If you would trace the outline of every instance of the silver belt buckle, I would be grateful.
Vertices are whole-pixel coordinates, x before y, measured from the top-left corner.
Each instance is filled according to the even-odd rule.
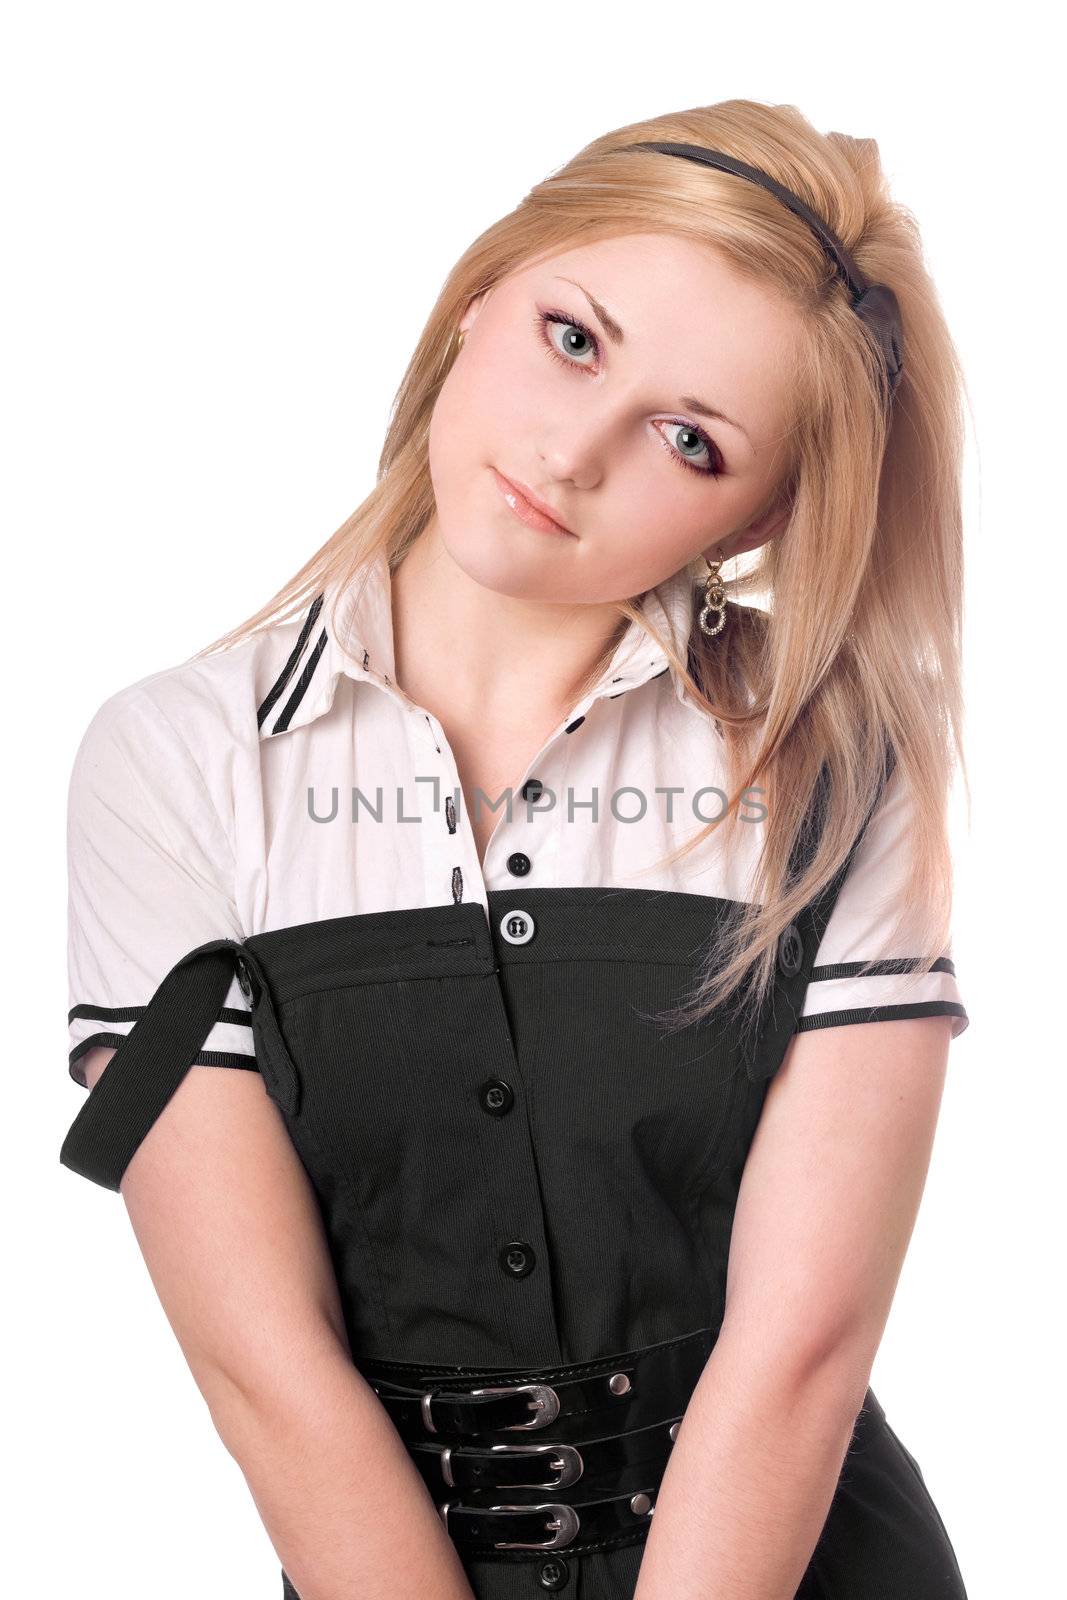
[[[533,1383],[529,1384],[488,1387],[466,1391],[469,1397],[500,1394],[530,1393],[529,1406],[538,1413],[530,1422],[503,1425],[502,1431],[536,1429],[547,1425],[560,1414],[560,1400],[554,1389],[547,1385]],[[438,1429],[432,1419],[430,1407],[436,1391],[430,1390],[421,1394],[420,1409],[424,1426],[428,1432],[437,1433]],[[457,1398],[457,1391],[449,1391],[449,1398]]]
[[[528,1393],[531,1397],[528,1404],[537,1414],[531,1421],[506,1425],[504,1431],[536,1429],[548,1425],[560,1414],[560,1403],[558,1395],[550,1385],[530,1383],[518,1385],[491,1386],[470,1391],[472,1396],[520,1393]]]
[[[580,1453],[574,1445],[545,1443],[536,1445],[525,1445],[495,1444],[487,1448],[490,1454],[521,1455],[548,1454],[558,1459],[552,1464],[558,1466],[559,1476],[552,1482],[511,1483],[506,1487],[538,1487],[544,1489],[569,1486],[581,1476],[584,1466]],[[451,1459],[454,1449],[459,1447],[448,1446],[441,1452],[440,1465],[443,1478],[448,1487],[456,1487],[451,1465]]]
[[[565,1503],[540,1503],[535,1505],[495,1505],[487,1508],[492,1512],[538,1511],[552,1513],[547,1526],[554,1531],[546,1541],[522,1542],[494,1541],[494,1549],[547,1549],[564,1547],[572,1542],[579,1530],[580,1520],[574,1507]]]

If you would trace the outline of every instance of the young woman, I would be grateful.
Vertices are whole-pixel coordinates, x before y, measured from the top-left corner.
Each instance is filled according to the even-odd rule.
[[[504,1600],[562,1590],[584,1600],[964,1596],[953,1549],[918,1468],[867,1385],[924,1187],[951,1039],[968,1025],[951,961],[946,799],[960,744],[960,372],[910,215],[888,197],[873,141],[817,133],[795,109],[738,100],[645,121],[598,138],[471,245],[446,282],[398,392],[375,488],[361,507],[258,614],[202,653],[114,694],[94,716],[77,754],[70,793],[71,1075],[90,1090],[61,1151],[65,1165],[122,1193],[154,1282],[224,1444],[241,1466],[280,1560],[286,1596]]]

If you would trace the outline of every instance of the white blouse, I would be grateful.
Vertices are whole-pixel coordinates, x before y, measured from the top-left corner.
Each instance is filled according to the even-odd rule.
[[[119,1045],[173,964],[199,944],[348,915],[478,900],[487,908],[491,889],[613,886],[746,899],[762,843],[765,809],[756,793],[728,853],[717,834],[673,867],[656,862],[721,813],[727,796],[723,745],[713,720],[696,705],[643,623],[631,623],[597,684],[576,703],[513,784],[502,798],[482,868],[452,752],[439,720],[406,697],[395,681],[390,572],[385,552],[368,562],[343,594],[329,589],[300,621],[270,626],[228,651],[156,672],[109,697],[94,715],[75,754],[68,799],[70,1075],[85,1088],[79,1061],[93,1045]],[[893,779],[863,838],[823,935],[801,1014],[800,1029],[920,1014],[950,1014],[955,1038],[968,1026],[948,948],[929,975],[892,971],[893,959],[920,956],[907,938],[889,943],[907,828],[906,802]],[[235,980],[198,1061],[252,1066],[248,1005]],[[691,571],[686,568],[653,590],[646,602],[650,620],[685,652],[696,596]],[[888,966],[858,977],[851,969],[873,957]]]

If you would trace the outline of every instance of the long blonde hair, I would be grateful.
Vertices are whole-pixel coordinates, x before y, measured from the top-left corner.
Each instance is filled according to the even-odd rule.
[[[692,694],[721,725],[731,793],[724,814],[667,859],[681,859],[715,828],[735,829],[742,797],[755,785],[766,795],[767,821],[751,902],[738,905],[730,934],[687,1005],[670,1014],[683,1022],[701,1018],[733,997],[736,1013],[761,1006],[773,981],[778,937],[840,869],[885,778],[887,753],[909,798],[910,864],[898,915],[908,918],[911,948],[934,961],[949,942],[953,891],[946,804],[957,756],[963,769],[961,679],[963,378],[912,215],[889,196],[875,140],[816,131],[796,107],[737,99],[629,124],[589,143],[472,243],[446,279],[394,398],[373,491],[260,612],[202,650],[204,656],[297,613],[322,592],[340,593],[364,562],[384,549],[394,570],[436,510],[427,461],[430,414],[456,353],[456,326],[473,298],[533,261],[597,239],[649,232],[680,236],[718,250],[736,272],[786,299],[801,323],[787,466],[771,500],[785,496],[792,512],[784,534],[758,549],[728,585],[727,626],[711,639],[694,623],[684,661],[666,638],[660,641]],[[621,146],[642,139],[694,142],[721,149],[773,175],[825,219],[870,281],[886,282],[898,296],[904,329],[904,369],[888,419],[881,408],[871,346],[813,232],[761,187],[733,175]],[[794,882],[789,858],[821,777],[828,783],[818,848]],[[620,624],[642,617],[642,595],[617,602]],[[618,637],[617,631],[578,692],[595,683]]]

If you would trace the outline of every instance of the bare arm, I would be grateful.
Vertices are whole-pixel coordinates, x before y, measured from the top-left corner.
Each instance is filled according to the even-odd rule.
[[[769,1092],[745,1168],[731,1241],[724,1325],[688,1408],[662,1480],[634,1600],[793,1600],[825,1522],[882,1336],[925,1184],[946,1071],[951,1018],[925,1017],[815,1030],[797,1035]]]
[[[473,1600],[469,1582],[427,1489],[381,1402],[351,1361],[336,1282],[313,1191],[278,1113],[255,1071],[193,1066],[131,1160],[120,1187],[154,1286],[223,1442],[241,1468],[276,1553],[303,1600],[351,1600],[352,1594],[389,1595],[394,1600]],[[91,1088],[115,1051],[98,1047],[85,1057],[86,1080]]]

